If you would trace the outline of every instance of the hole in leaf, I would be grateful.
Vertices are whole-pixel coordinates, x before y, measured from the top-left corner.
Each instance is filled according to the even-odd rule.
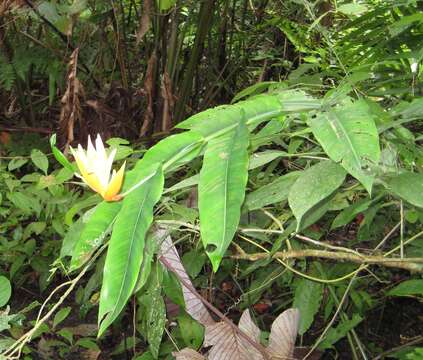
[[[206,248],[206,252],[210,253],[214,252],[217,248],[217,246],[213,244],[208,244]]]

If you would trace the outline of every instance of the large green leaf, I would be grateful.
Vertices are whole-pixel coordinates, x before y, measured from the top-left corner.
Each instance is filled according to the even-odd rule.
[[[104,239],[111,229],[113,223],[122,206],[122,202],[106,202],[104,201],[95,207],[86,224],[84,225],[79,238],[73,250],[70,268],[71,271],[78,269],[81,266],[89,259],[94,251],[103,243]]]
[[[232,105],[225,105],[210,109],[197,114],[178,124],[178,128],[195,130],[206,137],[211,136],[227,131],[238,126],[238,122],[242,119],[251,131],[255,127],[260,123],[290,112],[299,112],[312,110],[320,107],[320,101],[313,98],[301,91],[293,90],[287,90],[276,94],[269,94],[259,95]]]
[[[214,271],[217,271],[220,262],[236,231],[240,217],[240,210],[245,194],[245,189],[248,176],[248,154],[247,149],[249,141],[248,131],[242,119],[235,129],[219,137],[210,140],[207,146],[200,175],[199,190],[199,202],[201,233],[203,244],[212,263]]]
[[[116,318],[122,310],[133,291],[136,285],[143,258],[145,235],[153,220],[153,207],[160,199],[163,189],[164,177],[161,165],[151,177],[125,197],[122,203],[122,208],[115,221],[104,268],[103,283],[101,291],[99,311],[99,337]],[[150,169],[147,168],[142,175],[146,176]]]
[[[360,181],[370,194],[375,176],[368,169],[371,164],[377,164],[380,157],[380,151],[378,133],[373,117],[365,101],[357,101],[357,102],[330,109],[329,111],[320,113],[315,117],[310,119],[309,123],[314,135],[330,158],[336,162],[339,162],[349,173]]]
[[[417,173],[408,172],[404,172],[396,176],[390,177],[386,182],[388,189],[393,193],[411,204],[415,206],[423,208],[423,174]]]
[[[308,213],[324,200],[334,193],[334,192],[344,181],[346,174],[345,170],[339,165],[330,160],[328,161],[323,161],[315,165],[304,171],[291,187],[288,197],[288,201],[291,209],[297,221],[297,231],[301,228],[304,217]]]
[[[149,149],[141,160],[137,162],[133,170],[129,171],[125,176],[122,193],[132,188],[144,180],[154,172],[157,164],[162,163],[164,171],[174,169],[199,155],[204,141],[201,135],[193,131],[191,131],[167,137]]]

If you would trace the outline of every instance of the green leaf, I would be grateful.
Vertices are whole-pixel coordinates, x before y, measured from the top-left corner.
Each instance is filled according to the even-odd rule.
[[[342,167],[331,161],[323,161],[315,165],[304,171],[291,187],[288,198],[289,205],[297,221],[297,231],[301,228],[304,216],[311,210],[324,200],[333,194],[342,184],[345,178],[346,173]]]
[[[243,98],[252,96],[263,92],[267,90],[271,85],[280,84],[280,83],[273,81],[267,81],[263,82],[260,82],[246,88],[241,91],[234,96],[231,102],[231,103],[235,103]]]
[[[321,351],[331,347],[334,344],[346,336],[348,332],[358,325],[363,319],[359,314],[355,313],[351,320],[347,320],[343,321],[335,328],[330,328],[325,337],[318,347]]]
[[[145,296],[147,304],[147,314],[146,318],[147,324],[147,338],[149,345],[149,349],[154,358],[157,359],[166,321],[166,310],[164,301],[161,294],[161,267],[157,264],[155,271],[152,275],[150,286]]]
[[[168,10],[175,5],[176,1],[177,0],[157,0],[158,7],[160,10],[161,11],[166,11]]]
[[[203,267],[207,258],[203,251],[193,250],[192,250],[183,254],[182,258],[182,262],[186,271],[190,277],[191,278],[195,279],[198,275]]]
[[[240,219],[240,209],[245,195],[245,191],[248,175],[248,154],[247,149],[249,140],[247,128],[241,120],[235,129],[219,137],[213,139],[208,143],[204,157],[203,166],[200,173],[199,194],[200,230],[204,247],[212,263],[214,272],[218,269],[220,262],[234,235]]]
[[[349,3],[351,4],[345,4],[338,6],[337,10],[347,15],[355,15],[357,16],[362,14],[366,12],[367,11],[367,7],[365,5],[361,4],[353,3]]]
[[[344,209],[336,216],[331,225],[331,230],[345,225],[349,223],[360,213],[367,210],[374,200],[362,199]]]
[[[58,311],[54,317],[53,322],[53,329],[55,329],[61,322],[65,320],[71,311],[73,309],[70,307],[64,307]]]
[[[254,210],[259,209],[267,205],[273,204],[287,200],[290,189],[295,182],[298,178],[301,172],[297,171],[294,171],[279,177],[272,182],[262,186],[247,195],[245,201],[245,206],[250,210]]]
[[[423,297],[423,280],[421,279],[414,279],[410,280],[407,280],[402,282],[398,285],[392,289],[387,292],[388,297],[389,296],[406,296],[419,295]]]
[[[100,337],[121,312],[132,293],[136,285],[143,258],[143,253],[145,241],[145,236],[153,220],[153,207],[159,200],[162,193],[164,180],[163,171],[160,166],[154,174],[142,186],[138,187],[126,196],[122,202],[122,208],[117,217],[114,225],[104,268],[104,275],[100,298],[99,315],[99,335]]]
[[[349,173],[360,181],[370,194],[375,176],[368,169],[371,164],[378,164],[380,157],[380,153],[378,132],[371,112],[365,101],[357,101],[357,102],[333,108],[326,112],[318,113],[316,117],[309,119],[309,124],[314,135],[330,158],[334,161],[340,163]]]
[[[28,159],[18,158],[13,158],[8,164],[8,170],[11,171],[15,170],[21,167],[27,163],[28,161]]]
[[[184,312],[178,316],[178,322],[180,327],[182,338],[186,346],[190,348],[198,350],[203,342],[204,333],[204,329],[202,325],[196,321],[190,316]]]
[[[182,288],[177,277],[173,272],[164,270],[163,275],[163,291],[166,296],[174,303],[180,306],[184,307],[185,303],[182,291]]]
[[[75,166],[71,164],[62,152],[55,146],[56,142],[56,134],[53,134],[50,138],[50,145],[54,156],[59,163],[70,171],[75,173],[76,169]]]
[[[207,136],[222,132],[229,131],[233,128],[237,127],[241,118],[244,123],[253,123],[256,125],[263,121],[265,121],[282,114],[282,107],[278,97],[267,95],[260,95],[248,100],[239,102],[233,105],[224,105],[204,111],[194,115],[177,125],[178,128],[187,129],[191,129],[196,131],[204,136]]]
[[[205,140],[200,135],[192,131],[179,134],[167,137],[155,145],[146,152],[141,160],[137,162],[133,170],[129,171],[125,176],[122,193],[137,186],[142,181],[143,181],[155,171],[158,164],[163,163],[163,171],[170,171],[184,164],[199,155]]]
[[[65,237],[63,238],[62,245],[60,252],[60,257],[62,258],[68,256],[72,256],[73,251],[80,238],[81,233],[84,226],[83,219],[83,217],[79,219],[71,225],[66,233]]]
[[[72,271],[77,269],[89,260],[94,251],[103,243],[105,237],[111,230],[112,225],[122,207],[122,202],[106,202],[104,201],[95,207],[91,215],[89,213],[89,220],[83,222],[86,222],[82,229],[81,234],[76,244],[73,249],[70,270]]]
[[[323,284],[309,280],[304,278],[300,278],[297,283],[295,290],[294,301],[292,307],[299,310],[301,315],[300,319],[299,334],[302,335],[307,331],[313,322],[315,314],[317,313],[320,307],[323,295]]]
[[[49,164],[47,156],[44,153],[37,149],[33,149],[31,153],[31,159],[35,166],[42,170],[45,174],[46,176],[47,174]]]
[[[11,292],[12,290],[10,282],[5,276],[0,276],[0,307],[2,307],[7,304],[11,296]]]
[[[388,189],[393,193],[411,204],[418,207],[423,207],[423,174],[417,173],[408,172],[404,172],[396,176],[391,177],[386,180],[386,184]]]

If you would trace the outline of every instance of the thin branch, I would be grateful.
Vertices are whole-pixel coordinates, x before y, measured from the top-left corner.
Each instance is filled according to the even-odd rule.
[[[383,256],[374,256],[359,255],[347,252],[336,251],[329,251],[309,249],[302,250],[295,250],[276,252],[273,257],[274,258],[285,260],[310,257],[330,259],[340,261],[347,261],[360,264],[373,265],[378,265],[395,268],[399,268],[414,272],[423,272],[423,258],[387,258]],[[258,253],[250,254],[243,252],[237,254],[230,257],[232,258],[242,260],[255,261],[269,257],[268,253]]]

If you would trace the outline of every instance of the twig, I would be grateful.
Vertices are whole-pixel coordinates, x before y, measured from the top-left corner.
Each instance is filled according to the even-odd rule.
[[[196,297],[211,311],[216,315],[224,322],[228,325],[238,334],[254,347],[262,355],[265,360],[269,360],[269,357],[266,351],[261,344],[259,344],[254,341],[247,335],[242,331],[218,309],[210,303],[203,297],[189,284],[182,278],[165,257],[161,257],[160,261],[170,270],[176,275],[181,283]]]
[[[33,335],[39,328],[39,327],[49,319],[71,293],[79,281],[85,274],[94,262],[100,255],[107,246],[109,244],[105,244],[95,253],[89,262],[82,270],[77,277],[67,283],[69,283],[69,288],[65,292],[44,317],[37,321],[33,328],[24,334],[2,353],[0,354],[7,360],[19,359],[22,350],[26,343],[30,342]],[[62,283],[59,287],[63,287]],[[50,299],[48,297],[47,301]]]

